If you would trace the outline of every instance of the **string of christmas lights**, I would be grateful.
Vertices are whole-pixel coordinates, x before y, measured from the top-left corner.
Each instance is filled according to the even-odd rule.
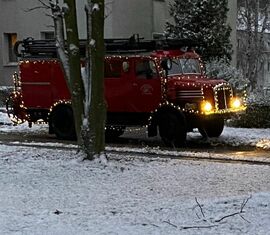
[[[168,100],[168,90],[167,92],[168,79],[164,71],[161,66],[161,62],[162,58],[158,57],[136,55],[131,57],[135,58],[146,59],[154,61],[157,67],[157,71],[159,72],[161,84],[161,101],[156,109],[150,112],[149,123],[144,127],[148,127],[151,123],[153,116],[157,113],[160,108],[165,107],[169,107],[182,112],[186,113],[199,115],[222,114],[243,111],[246,109],[246,100],[247,94],[245,92],[242,98],[244,104],[237,108],[233,108],[219,109],[219,104],[218,93],[221,92],[229,91],[230,99],[231,100],[234,98],[231,86],[227,82],[223,82],[218,84],[214,86],[213,85],[205,84],[203,81],[199,82],[186,82],[186,80],[196,79],[201,78],[206,78],[205,74],[198,76],[192,76],[183,74],[178,76],[174,77],[175,82],[175,86],[177,86],[181,89],[182,88],[189,88],[193,90],[199,89],[201,91],[202,97],[201,103],[206,102],[207,98],[205,93],[207,89],[211,88],[214,93],[214,106],[216,107],[209,111],[204,111],[200,109],[200,105],[194,105],[190,104],[189,106],[182,107],[178,104]],[[27,107],[25,107],[22,94],[20,89],[21,85],[21,80],[19,75],[15,73],[13,76],[14,90],[9,99],[13,99],[13,105],[18,105],[18,107],[14,107],[8,112],[11,119],[15,124],[20,124],[26,121],[32,124],[31,118],[29,114],[27,114]],[[19,62],[20,65],[24,63],[27,64],[33,63],[34,64],[38,64],[53,63],[58,65],[59,61],[55,59],[43,59],[41,60],[26,60]],[[109,61],[116,59],[129,61],[130,56],[113,55],[111,56],[106,56],[105,59]],[[55,107],[61,104],[69,105],[71,104],[71,100],[59,100],[52,105],[49,110],[49,115]],[[122,130],[123,127],[114,127],[110,126],[109,128],[113,130]],[[199,58],[201,70],[203,71],[203,64]],[[14,113],[20,111],[20,114]]]

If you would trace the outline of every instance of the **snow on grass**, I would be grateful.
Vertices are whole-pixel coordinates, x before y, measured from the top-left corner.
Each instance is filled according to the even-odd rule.
[[[120,235],[135,234],[267,234],[269,230],[270,203],[268,166],[255,166],[247,165],[181,161],[165,159],[156,159],[128,156],[123,159],[119,158],[113,154],[108,155],[108,164],[104,165],[97,162],[79,161],[75,150],[54,150],[31,147],[20,147],[0,145],[0,226],[0,234],[116,234]],[[242,214],[228,217],[220,222],[216,221],[226,216],[239,212],[243,201],[251,196],[247,203]]]
[[[6,132],[11,133],[9,132],[20,133],[32,133],[36,132],[43,133],[48,133],[48,126],[47,124],[35,125],[34,124],[32,128],[29,128],[28,123],[26,122],[22,124],[18,125],[14,125],[14,122],[13,124],[6,113],[5,113],[3,108],[1,108],[0,111],[0,121],[1,125],[0,128],[0,132]]]
[[[225,127],[223,132],[221,136],[218,138],[211,138],[207,141],[211,143],[213,145],[218,144],[222,144],[232,146],[250,146],[259,148],[267,150],[270,150],[270,129],[266,129],[244,128],[239,128]],[[199,133],[197,132],[192,132],[194,133],[189,133],[189,138],[192,138],[190,139],[196,141],[200,141],[201,137]]]

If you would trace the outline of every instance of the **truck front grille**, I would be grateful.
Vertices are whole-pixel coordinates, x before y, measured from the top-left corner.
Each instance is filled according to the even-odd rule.
[[[176,99],[179,100],[187,100],[202,99],[203,97],[202,91],[200,90],[177,90],[176,93]]]
[[[219,110],[225,110],[229,108],[230,102],[232,95],[232,91],[231,87],[223,84],[222,84],[214,87],[215,105],[216,109]]]

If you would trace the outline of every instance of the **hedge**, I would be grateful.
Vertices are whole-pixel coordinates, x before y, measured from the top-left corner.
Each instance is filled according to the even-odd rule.
[[[249,104],[247,108],[245,113],[233,118],[229,120],[228,121],[228,125],[231,126],[235,127],[252,128],[270,128],[270,103],[268,104],[258,104],[252,103],[254,104]]]

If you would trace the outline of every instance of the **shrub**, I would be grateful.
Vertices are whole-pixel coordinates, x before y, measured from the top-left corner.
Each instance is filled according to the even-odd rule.
[[[263,93],[255,92],[250,95],[247,102],[247,109],[245,113],[236,117],[235,117],[228,121],[228,125],[231,126],[237,127],[252,128],[270,128],[270,97],[266,97],[261,94]]]

